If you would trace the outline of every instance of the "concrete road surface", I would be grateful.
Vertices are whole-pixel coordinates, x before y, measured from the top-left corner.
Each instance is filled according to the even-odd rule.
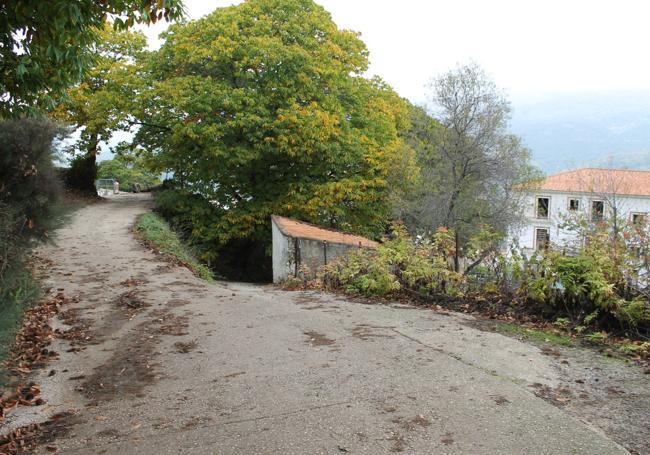
[[[228,283],[206,284],[183,267],[173,266],[140,244],[129,231],[136,217],[150,208],[147,196],[122,194],[77,211],[70,225],[58,232],[57,245],[40,250],[48,285],[63,289],[70,300],[63,319],[86,330],[89,338],[74,343],[58,340],[53,347],[61,356],[36,375],[48,405],[18,409],[5,424],[5,430],[64,411],[74,412],[60,421],[51,441],[44,443],[37,452],[48,453],[56,447],[66,454],[448,454],[623,454],[627,452],[596,429],[534,395],[535,386],[557,387],[558,379],[550,359],[533,346],[500,335],[470,328],[467,317],[396,305],[370,305],[327,294],[282,291],[269,286]]]

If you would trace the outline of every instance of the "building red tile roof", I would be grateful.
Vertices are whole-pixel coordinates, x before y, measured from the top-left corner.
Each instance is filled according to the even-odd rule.
[[[361,236],[353,235],[330,229],[320,227],[304,222],[279,216],[273,215],[272,219],[284,235],[291,237],[300,238],[318,241],[325,241],[329,243],[333,243],[365,247],[370,248],[376,248],[378,243]]]
[[[605,193],[614,193],[624,195],[650,196],[650,171],[591,168],[583,168],[551,175],[545,178],[536,188],[546,190],[568,192]]]

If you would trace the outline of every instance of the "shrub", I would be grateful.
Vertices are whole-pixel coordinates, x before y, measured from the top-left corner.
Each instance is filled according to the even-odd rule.
[[[401,224],[393,227],[392,238],[383,243],[375,250],[355,250],[348,255],[326,266],[320,276],[326,287],[343,289],[346,293],[370,296],[389,296],[400,291],[411,291],[427,295],[434,293],[456,293],[463,276],[451,270],[447,258],[451,255],[448,230],[441,230],[436,233],[433,242],[426,244],[413,242]]]
[[[0,284],[0,359],[5,358],[14,338],[16,330],[19,328],[23,313],[29,307],[36,302],[41,295],[41,289],[39,284],[34,278],[29,268],[22,258],[18,258],[4,270]],[[3,373],[0,365],[0,387],[4,381]]]
[[[581,333],[593,332],[620,333],[637,338],[647,335],[650,331],[650,304],[646,293],[632,288],[629,284],[639,267],[634,261],[631,248],[624,244],[612,247],[611,239],[600,230],[592,232],[583,245],[572,257],[554,249],[536,253],[529,259],[515,248],[511,255],[491,254],[485,257],[483,263],[473,268],[468,277],[455,272],[449,260],[454,254],[453,232],[440,228],[430,241],[413,241],[400,225],[394,227],[391,237],[374,250],[357,250],[325,267],[319,278],[326,288],[340,289],[347,293],[383,297],[417,293],[424,296],[463,296],[476,302],[486,301],[509,307],[515,314],[539,316],[554,323],[556,327]]]
[[[635,328],[641,325],[646,325],[650,324],[650,303],[645,299],[641,298],[637,298],[630,301],[620,300],[615,312],[616,317],[621,321],[626,323]]]
[[[64,132],[58,125],[46,119],[23,119],[0,122],[0,281],[8,266],[20,256],[22,252],[35,241],[46,239],[55,222],[57,213],[56,204],[61,194],[61,185],[53,166],[53,141]]]
[[[45,119],[23,119],[0,122],[0,357],[2,356],[22,316],[24,309],[38,298],[40,289],[25,261],[25,253],[37,242],[47,240],[51,230],[57,226],[60,218],[57,203],[61,194],[61,185],[53,165],[53,141],[65,131],[54,123]]]
[[[97,177],[97,170],[96,161],[94,156],[79,155],[73,158],[70,162],[70,167],[64,171],[64,176],[66,188],[78,192],[88,195],[96,196],[95,182]]]
[[[629,285],[636,279],[639,269],[631,247],[624,242],[624,237],[612,238],[603,228],[587,232],[584,245],[576,250],[572,256],[565,255],[563,252],[551,249],[533,256],[529,261],[525,261],[520,275],[521,283],[519,295],[533,305],[533,311],[538,311],[548,317],[568,318],[574,326],[583,331],[588,327],[622,331],[629,335],[632,332],[647,332],[650,328],[650,302],[645,294]]]
[[[340,269],[339,279],[347,293],[356,294],[361,294],[367,296],[386,296],[401,288],[399,281],[393,272],[393,267],[387,255],[382,253],[390,252],[389,248],[382,251],[376,252],[366,250],[356,251],[348,256],[344,267]]]

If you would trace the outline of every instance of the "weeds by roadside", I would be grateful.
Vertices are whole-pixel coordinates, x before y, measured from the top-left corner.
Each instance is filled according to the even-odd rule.
[[[52,236],[48,234],[39,239],[35,239],[22,245],[14,251],[11,257],[11,263],[7,265],[0,274],[0,388],[6,386],[7,372],[4,367],[10,348],[18,330],[21,326],[25,312],[34,306],[43,296],[41,284],[33,269],[31,254],[31,248],[39,243],[47,243],[52,241]],[[91,201],[85,198],[80,198],[75,195],[66,194],[52,206],[46,220],[49,233],[66,223],[76,210]]]
[[[188,247],[181,242],[176,234],[167,223],[157,214],[151,212],[141,215],[136,222],[135,229],[139,236],[149,247],[165,256],[169,261],[186,267],[192,271],[196,276],[207,281],[213,281],[213,276],[208,267],[200,263],[194,256]]]
[[[577,343],[572,337],[567,334],[554,332],[537,328],[530,328],[511,323],[503,323],[498,326],[497,331],[509,334],[519,335],[524,337],[530,339],[555,345],[564,346],[573,346]]]
[[[319,271],[311,271],[302,265],[297,277],[289,277],[283,285],[287,289],[321,289],[374,299],[406,300],[418,305],[467,313],[515,325],[523,336],[556,344],[569,345],[573,339],[578,344],[589,344],[613,355],[623,354],[637,360],[650,361],[650,344],[646,335],[650,319],[644,311],[650,307],[647,301],[639,297],[627,300],[614,293],[615,283],[619,281],[613,272],[606,274],[600,266],[603,254],[597,255],[604,247],[604,242],[593,241],[583,256],[565,257],[549,252],[541,259],[549,261],[560,256],[563,264],[576,262],[592,264],[585,270],[571,268],[567,271],[553,263],[535,267],[522,260],[518,261],[504,256],[493,261],[496,265],[492,280],[476,284],[471,282],[474,277],[454,271],[449,259],[454,254],[450,230],[440,229],[429,243],[413,241],[402,226],[396,225],[391,237],[374,250],[357,250],[328,264]],[[503,285],[509,280],[516,281],[517,286],[511,287]],[[601,257],[600,262],[588,261],[594,257]],[[639,307],[639,311],[632,313],[630,309]]]

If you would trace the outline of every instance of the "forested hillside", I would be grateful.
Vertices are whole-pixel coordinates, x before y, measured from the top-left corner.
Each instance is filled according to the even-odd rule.
[[[552,173],[565,169],[587,166],[626,167],[637,169],[650,169],[650,92],[639,92],[629,91],[574,94],[556,94],[540,96],[535,99],[514,99],[512,128],[532,151],[534,162],[545,172]]]

